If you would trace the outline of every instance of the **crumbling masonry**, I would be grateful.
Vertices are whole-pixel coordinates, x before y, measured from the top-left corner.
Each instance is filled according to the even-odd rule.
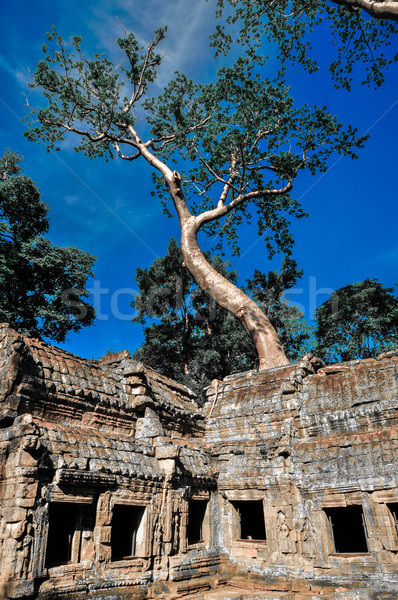
[[[5,325],[0,325],[0,598],[143,600],[147,598],[194,599],[390,600],[398,598],[398,474],[396,462],[398,438],[398,353],[389,353],[378,358],[325,367],[309,354],[297,364],[258,373],[251,372],[227,377],[209,389],[202,409],[191,391],[132,360],[125,351],[98,361],[86,360],[38,341],[22,337]]]

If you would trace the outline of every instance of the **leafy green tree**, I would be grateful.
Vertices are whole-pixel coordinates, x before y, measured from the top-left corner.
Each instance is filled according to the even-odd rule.
[[[22,159],[18,154],[7,150],[0,160],[0,320],[8,323],[22,334],[42,338],[49,338],[58,342],[63,341],[69,331],[78,331],[83,327],[91,324],[95,316],[93,307],[85,299],[88,294],[84,288],[88,277],[92,276],[92,268],[95,258],[75,247],[58,247],[51,244],[50,240],[42,236],[49,230],[48,215],[48,207],[40,198],[40,191],[31,178],[21,173],[20,163]]]
[[[239,57],[234,66],[220,69],[216,82],[198,85],[179,72],[158,97],[150,97],[150,88],[162,59],[156,48],[166,34],[164,29],[157,30],[155,40],[143,50],[132,33],[116,41],[125,58],[116,65],[99,52],[90,60],[81,52],[81,38],[75,36],[69,45],[53,30],[48,35],[51,48],[43,47],[45,58],[37,66],[32,87],[41,89],[47,102],[45,108],[32,109],[27,139],[44,141],[48,149],[56,148],[69,133],[78,138],[76,151],[85,153],[89,158],[102,157],[109,159],[116,156],[131,163],[145,159],[157,174],[158,192],[165,203],[171,200],[181,227],[181,248],[185,264],[203,290],[240,320],[253,341],[258,353],[260,370],[288,363],[288,361],[274,328],[264,313],[251,298],[214,268],[201,251],[197,237],[200,230],[225,237],[238,252],[238,227],[242,221],[256,220],[258,233],[263,236],[270,256],[276,251],[290,254],[293,242],[289,228],[290,218],[305,216],[301,206],[290,194],[298,174],[305,169],[312,174],[326,170],[328,158],[335,152],[353,157],[364,142],[351,127],[344,129],[325,108],[303,106],[297,109],[283,81],[269,81],[248,56]],[[225,226],[219,227],[220,220],[226,218]],[[174,169],[181,166],[181,174]]]
[[[192,275],[183,264],[183,257],[175,239],[170,239],[166,256],[157,258],[148,269],[137,269],[136,281],[140,290],[133,303],[138,314],[132,321],[144,325],[145,343],[135,352],[134,357],[162,373],[199,391],[214,379],[220,379],[231,373],[247,370],[257,366],[257,354],[254,346],[242,327],[230,313],[218,306],[197,284]],[[294,360],[306,353],[312,333],[302,314],[296,307],[282,300],[283,291],[294,285],[301,275],[294,260],[285,259],[281,273],[273,271],[265,275],[256,270],[254,280],[249,281],[247,287],[270,319],[279,334],[289,359]],[[212,265],[227,279],[236,285],[238,275],[218,256],[208,258]],[[262,285],[268,286],[265,290]]]
[[[398,347],[398,299],[393,295],[394,289],[384,287],[375,279],[367,279],[365,281],[348,285],[334,292],[329,299],[317,308],[315,313],[316,327],[316,354],[329,363],[334,362],[375,357],[381,352]]]
[[[358,63],[365,66],[365,75],[363,83],[378,86],[384,82],[386,70],[390,64],[398,59],[396,51],[386,55],[386,49],[397,32],[398,4],[396,0],[312,0],[293,0],[289,2],[282,0],[217,0],[218,16],[228,13],[226,26],[218,26],[213,42],[220,52],[228,52],[234,40],[244,44],[250,43],[252,54],[257,60],[262,58],[264,44],[271,41],[276,43],[282,63],[296,63],[310,72],[317,70],[318,66],[311,43],[316,29],[323,39],[323,47],[328,40],[327,29],[330,29],[330,42],[336,49],[336,54],[329,68],[337,87],[344,87],[349,90],[353,69]]]

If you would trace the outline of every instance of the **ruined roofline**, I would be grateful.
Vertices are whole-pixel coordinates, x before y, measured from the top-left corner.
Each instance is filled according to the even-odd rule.
[[[103,360],[83,359],[69,352],[50,345],[38,339],[25,337],[17,333],[6,324],[1,324],[0,329],[0,404],[2,421],[7,424],[24,411],[51,421],[56,416],[68,422],[76,424],[84,422],[93,426],[120,427],[127,431],[140,414],[148,407],[158,411],[169,424],[176,422],[180,428],[195,428],[202,418],[194,393],[186,387],[167,378],[131,359],[128,352],[124,351]]]
[[[231,402],[236,411],[239,404],[249,405],[254,397],[261,403],[263,398],[267,398],[267,411],[283,412],[288,406],[305,412],[308,401],[306,389],[311,388],[311,394],[318,394],[318,387],[327,388],[336,384],[339,390],[346,388],[346,392],[341,392],[346,398],[350,396],[350,388],[357,385],[356,378],[362,378],[367,381],[367,385],[376,386],[384,371],[393,369],[398,362],[398,349],[378,355],[377,358],[359,359],[327,365],[318,358],[308,354],[296,363],[259,372],[253,370],[230,375],[221,380],[214,380],[206,390],[206,398],[203,408],[206,422],[216,422],[223,410],[219,406]],[[332,409],[324,409],[332,414],[341,408],[337,405]],[[359,405],[363,402],[360,397],[352,401]],[[341,402],[346,403],[342,396]]]
[[[318,373],[319,375],[335,373],[346,368],[350,368],[360,364],[369,364],[391,359],[398,357],[398,349],[379,354],[376,358],[356,359],[338,362],[327,365],[319,358],[309,353],[296,362],[285,365],[275,367],[262,371],[256,369],[252,369],[247,371],[242,371],[225,376],[222,380],[213,380],[219,382],[219,384],[230,384],[242,380],[246,380],[250,378],[257,379],[278,379],[280,374],[282,380],[287,372],[293,371],[302,366],[309,360],[313,366],[307,375]],[[204,388],[204,392],[208,392],[212,393],[216,383],[214,383]]]
[[[215,388],[219,386],[226,387],[237,384],[241,381],[246,381],[250,380],[254,383],[261,382],[274,382],[278,381],[282,382],[288,379],[293,380],[298,372],[307,375],[314,374],[320,369],[325,367],[325,363],[320,359],[309,353],[295,363],[284,365],[261,371],[253,370],[232,374],[225,377],[221,380],[214,380],[211,385],[204,389],[208,395],[212,395]]]
[[[30,353],[32,361],[41,369],[54,369],[54,377],[58,393],[64,394],[68,387],[63,381],[70,371],[74,373],[77,383],[69,385],[69,391],[75,396],[79,395],[86,400],[93,401],[82,393],[78,373],[82,374],[84,380],[88,382],[91,395],[103,395],[104,391],[98,382],[111,383],[109,402],[116,402],[115,410],[122,409],[133,400],[132,408],[147,405],[157,401],[165,392],[169,399],[165,404],[199,417],[200,410],[195,393],[185,386],[159,373],[140,362],[134,361],[127,350],[105,356],[98,360],[82,358],[77,355],[37,339],[22,336],[4,323],[0,325],[0,337],[7,338],[6,345],[14,344],[21,359]],[[207,394],[208,400],[215,395],[216,388],[220,391],[243,382],[252,384],[265,383],[281,386],[282,393],[294,393],[302,379],[310,375],[328,375],[356,367],[357,365],[376,364],[381,361],[398,360],[398,350],[380,354],[376,359],[354,360],[325,366],[321,360],[308,353],[297,363],[273,368],[260,372],[254,370],[228,375],[221,381],[215,380],[212,385],[204,389]],[[5,387],[13,386],[20,364],[15,359],[13,375],[6,373],[11,379]],[[141,396],[137,389],[142,386],[151,390],[149,399],[144,389]],[[127,387],[134,381],[133,387]]]
[[[196,394],[187,386],[159,373],[151,367],[131,358],[129,350],[123,350],[95,359],[85,358],[37,338],[24,336],[16,331],[7,323],[0,323],[0,330],[9,330],[13,341],[20,341],[27,345],[27,347],[41,351],[51,355],[55,355],[64,360],[69,360],[104,370],[116,368],[124,361],[128,360],[131,372],[138,374],[147,375],[184,394],[192,399],[196,399]]]
[[[163,384],[180,393],[187,396],[192,400],[196,400],[197,396],[190,388],[170,378],[159,373],[152,368],[139,361],[132,359],[129,350],[122,350],[118,352],[95,359],[83,358],[66,350],[57,347],[38,339],[22,336],[25,343],[30,347],[37,347],[45,351],[55,350],[57,355],[63,356],[82,363],[89,363],[90,366],[97,367],[102,370],[115,369],[119,366],[122,368],[135,375],[142,375],[163,383]],[[125,361],[129,362],[127,368]]]

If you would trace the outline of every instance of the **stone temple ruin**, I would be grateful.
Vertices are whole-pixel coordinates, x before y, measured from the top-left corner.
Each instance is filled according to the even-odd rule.
[[[327,367],[309,354],[297,364],[261,372],[233,375],[209,388],[202,408],[191,391],[132,360],[126,351],[98,361],[86,360],[33,339],[24,338],[3,324],[0,328],[0,448],[0,598],[145,600],[157,598],[171,600],[185,599],[390,600],[398,598],[398,472],[395,460],[398,442],[398,352]]]

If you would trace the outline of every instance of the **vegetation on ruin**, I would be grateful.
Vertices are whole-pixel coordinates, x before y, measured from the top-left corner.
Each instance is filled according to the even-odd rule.
[[[191,273],[183,265],[183,256],[175,240],[171,238],[166,256],[157,258],[148,269],[138,269],[136,275],[139,291],[133,304],[137,312],[134,322],[143,324],[145,341],[133,356],[163,374],[188,386],[199,393],[214,379],[221,379],[227,375],[257,367],[257,355],[254,347],[242,327],[236,327],[236,319],[227,311],[215,303],[197,284]],[[289,360],[296,360],[308,352],[312,329],[298,309],[283,298],[284,291],[294,286],[303,273],[297,269],[297,263],[289,257],[284,259],[280,273],[273,271],[266,274],[256,270],[252,279],[248,281],[244,291],[260,306],[278,333]],[[229,281],[237,285],[237,273],[230,270],[230,265],[217,256],[210,257],[206,252],[206,257],[215,269]]]

